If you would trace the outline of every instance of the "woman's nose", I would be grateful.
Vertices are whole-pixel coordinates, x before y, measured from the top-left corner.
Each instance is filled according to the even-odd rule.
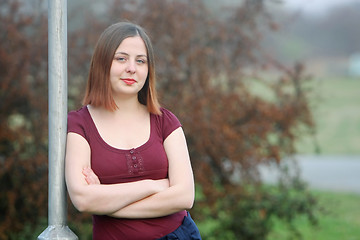
[[[128,66],[127,64],[126,72],[131,73],[132,73],[132,74],[136,72],[136,66],[135,62],[129,61],[128,62]]]

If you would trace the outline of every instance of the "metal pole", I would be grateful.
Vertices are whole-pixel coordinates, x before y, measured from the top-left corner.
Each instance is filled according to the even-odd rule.
[[[62,240],[79,239],[70,229],[67,225],[66,216],[67,209],[66,198],[66,190],[64,174],[65,168],[64,164],[67,122],[67,0],[50,0],[48,3],[48,59],[49,65],[48,69],[49,85],[49,155],[48,159],[49,163],[49,184],[48,207],[48,227],[38,236],[38,240],[53,239]]]

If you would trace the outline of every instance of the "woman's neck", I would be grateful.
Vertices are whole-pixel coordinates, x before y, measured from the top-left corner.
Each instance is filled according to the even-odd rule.
[[[118,108],[114,111],[116,112],[127,113],[136,112],[140,110],[143,110],[143,106],[138,100],[137,96],[135,97],[131,96],[133,97],[126,97],[118,98],[114,98],[114,100]]]
[[[114,98],[114,100],[117,106],[117,110],[116,108],[115,111],[109,111],[102,107],[97,107],[95,108],[92,106],[89,107],[101,115],[106,116],[119,117],[123,118],[124,117],[129,117],[147,112],[147,110],[146,106],[145,106],[139,102],[137,96],[135,97],[137,98],[124,98],[118,99],[120,98]]]

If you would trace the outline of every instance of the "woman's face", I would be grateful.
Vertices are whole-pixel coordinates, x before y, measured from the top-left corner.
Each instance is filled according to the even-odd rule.
[[[134,37],[129,37],[123,40],[116,50],[115,53],[110,70],[110,80],[113,94],[114,98],[124,96],[137,95],[144,85],[148,74],[148,65],[147,50],[144,42],[140,36],[136,36]]]

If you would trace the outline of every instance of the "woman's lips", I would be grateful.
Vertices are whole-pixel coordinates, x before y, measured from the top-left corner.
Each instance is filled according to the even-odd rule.
[[[125,78],[120,80],[124,81],[127,85],[131,85],[137,82],[135,81],[137,80],[132,79]]]

